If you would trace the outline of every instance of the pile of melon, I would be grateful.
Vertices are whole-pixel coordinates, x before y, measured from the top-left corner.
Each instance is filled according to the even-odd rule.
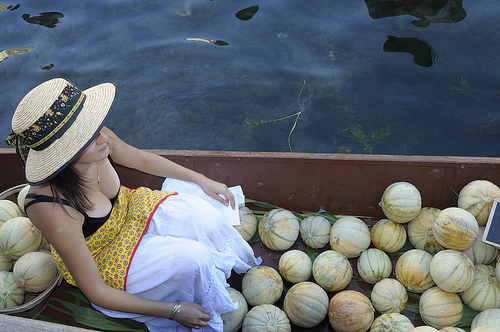
[[[56,281],[58,273],[57,268],[50,252],[50,245],[40,231],[31,222],[24,212],[24,198],[29,188],[25,186],[17,196],[17,203],[7,199],[0,200],[0,309],[15,307],[24,304],[27,293],[35,295],[45,290]]]
[[[241,225],[235,226],[247,242],[258,237],[265,246],[280,255],[277,267],[263,265],[252,268],[242,278],[241,293],[231,288],[232,299],[239,304],[239,310],[223,314],[224,332],[279,331],[292,331],[293,326],[317,331],[320,323],[329,324],[335,332],[394,331],[466,331],[455,326],[460,324],[466,306],[468,311],[476,315],[470,326],[471,331],[500,331],[500,267],[498,249],[481,241],[494,199],[500,200],[500,188],[487,180],[476,180],[466,185],[458,195],[457,206],[441,210],[433,207],[423,207],[420,192],[414,185],[406,182],[396,182],[387,187],[381,195],[380,206],[386,218],[369,222],[353,216],[338,216],[334,221],[319,213],[299,214],[278,207],[264,213],[260,219],[247,207],[240,207]],[[369,290],[356,290],[349,283],[362,281],[370,285]],[[410,304],[409,298],[417,302],[414,316],[405,315]],[[298,241],[302,241],[304,250],[290,249]]]

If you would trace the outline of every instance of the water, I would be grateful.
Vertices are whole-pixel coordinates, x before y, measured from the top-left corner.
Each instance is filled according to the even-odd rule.
[[[498,156],[500,125],[500,8],[498,0],[471,1],[447,0],[311,0],[226,1],[218,0],[93,1],[31,0],[12,3],[0,13],[0,50],[23,47],[34,47],[28,53],[10,55],[0,63],[0,136],[6,137],[10,131],[10,119],[17,104],[31,88],[50,78],[65,77],[81,88],[109,81],[117,83],[120,88],[120,97],[107,125],[126,141],[142,148],[248,151],[293,151],[297,152],[491,156]]]

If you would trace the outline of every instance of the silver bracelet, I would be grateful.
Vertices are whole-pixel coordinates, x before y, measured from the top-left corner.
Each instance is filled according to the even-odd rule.
[[[172,311],[171,315],[169,319],[175,321],[177,316],[180,312],[181,308],[181,303],[180,301],[176,301],[176,302],[172,310]]]

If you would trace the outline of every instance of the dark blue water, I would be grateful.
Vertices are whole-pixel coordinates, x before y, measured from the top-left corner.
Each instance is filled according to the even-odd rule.
[[[492,156],[498,156],[500,137],[500,3],[496,0],[473,1],[445,0],[295,0],[237,1],[207,0],[79,1],[32,0],[12,2],[0,12],[0,50],[32,47],[28,53],[11,55],[0,62],[0,136],[6,137],[10,131],[10,120],[17,104],[28,91],[39,83],[54,77],[67,78],[83,89],[102,82],[116,82],[120,88],[120,99],[107,125],[126,141],[143,148],[251,151],[290,151],[301,152]]]

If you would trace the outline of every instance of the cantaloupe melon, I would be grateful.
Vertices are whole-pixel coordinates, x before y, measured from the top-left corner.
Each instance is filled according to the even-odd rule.
[[[420,193],[416,187],[412,184],[407,182],[396,182],[386,188],[382,196],[379,206],[382,208],[383,212],[388,219],[398,223],[405,223],[415,218],[418,214],[422,206]]]
[[[0,225],[7,221],[8,220],[17,217],[21,217],[23,216],[23,212],[15,202],[5,199],[1,200],[0,201]]]
[[[284,300],[284,311],[292,322],[299,327],[310,328],[318,325],[326,316],[328,311],[329,301],[327,293],[317,284],[310,282],[301,282],[291,287],[287,293]]]
[[[295,242],[299,235],[299,228],[300,226],[297,217],[290,211],[283,209],[274,209],[269,211],[264,215],[259,223],[258,229],[259,235],[262,241],[269,249],[276,250],[288,250]]]
[[[18,194],[17,199],[17,203],[19,208],[25,213],[24,206],[26,195],[27,195],[30,188],[30,185],[26,185]]]
[[[245,206],[240,206],[239,209],[240,225],[235,225],[234,227],[247,242],[256,234],[258,222],[256,217],[252,210]]]
[[[322,216],[307,216],[300,224],[300,235],[303,241],[310,247],[315,249],[322,248],[329,243],[331,226],[328,220]]]
[[[289,250],[282,255],[279,260],[278,264],[279,272],[284,279],[291,283],[296,283],[308,280],[312,273],[312,262],[308,255],[304,252],[299,250]]]
[[[25,293],[23,289],[16,284],[13,273],[6,271],[0,271],[0,309],[14,307],[22,304],[24,300]]]
[[[247,314],[244,319],[242,327],[242,332],[291,332],[291,328],[290,321],[284,311],[274,305],[268,304],[263,304],[252,308]]]
[[[233,302],[234,303],[238,303],[238,308],[235,310],[221,315],[223,322],[223,332],[235,332],[239,331],[242,325],[244,318],[248,311],[248,307],[247,303],[245,299],[241,293],[235,289],[231,287],[226,288]]]
[[[5,222],[0,229],[0,250],[4,255],[13,260],[16,260],[28,252],[36,251],[40,247],[42,236],[40,230],[35,227],[27,217],[15,217]]]
[[[243,277],[242,282],[242,293],[249,305],[254,306],[265,304],[273,304],[281,297],[283,290],[283,282],[281,277],[277,271],[271,267],[262,265],[251,268]]]
[[[30,252],[20,257],[15,263],[13,268],[13,272],[16,283],[27,292],[41,292],[48,288],[56,279],[58,271],[51,254],[44,250],[40,250],[42,251]]]
[[[476,219],[479,225],[486,225],[490,211],[495,200],[500,198],[500,188],[491,182],[486,180],[475,180],[463,187],[458,196],[458,207],[466,210],[472,214]]]

